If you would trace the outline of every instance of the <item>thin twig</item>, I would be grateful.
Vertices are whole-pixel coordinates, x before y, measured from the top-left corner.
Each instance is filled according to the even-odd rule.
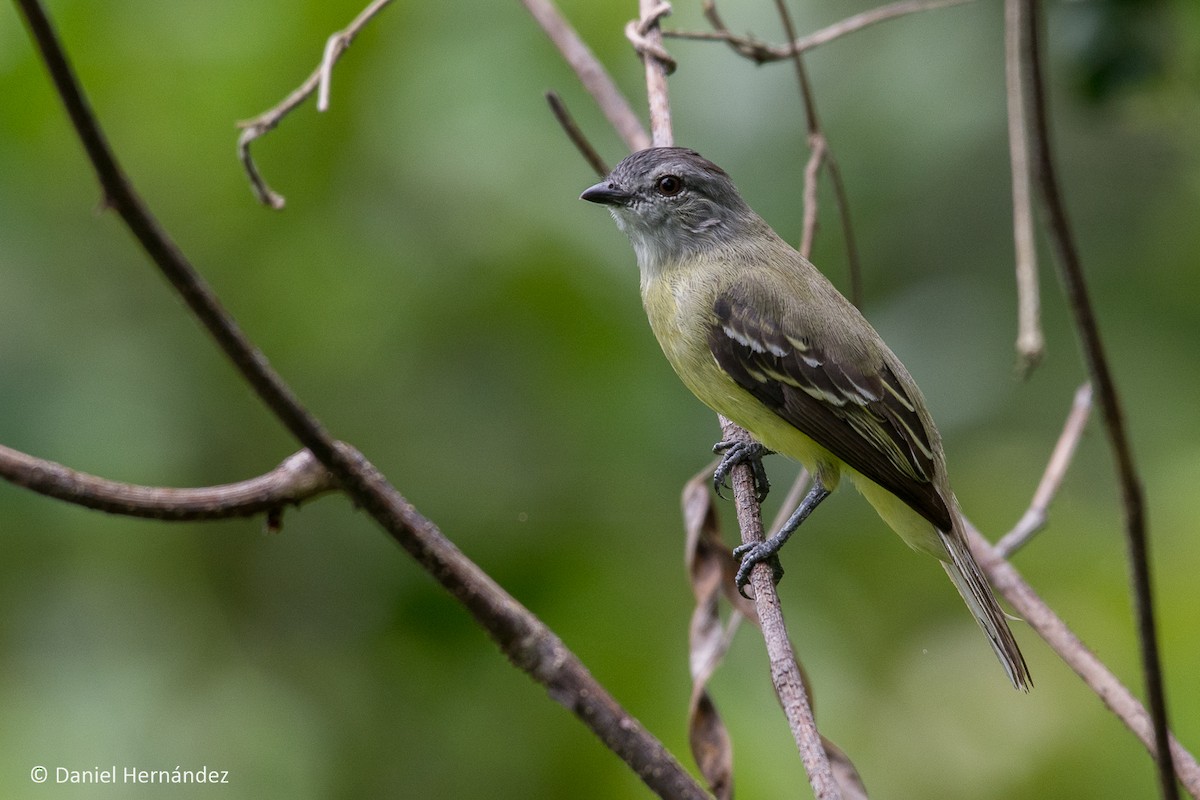
[[[1028,509],[1014,528],[996,543],[995,550],[1007,560],[1045,526],[1049,506],[1056,495],[1069,467],[1088,420],[1092,406],[1092,391],[1090,383],[1085,383],[1076,391],[1070,412]]]
[[[1041,68],[1040,37],[1041,12],[1038,0],[1024,0],[1030,45],[1027,71],[1032,89],[1032,123],[1029,134],[1033,152],[1033,171],[1045,211],[1048,231],[1056,256],[1056,263],[1081,344],[1115,462],[1125,516],[1125,535],[1146,694],[1152,719],[1156,747],[1160,795],[1165,800],[1178,797],[1168,739],[1168,715],[1153,606],[1149,546],[1142,485],[1138,477],[1118,395],[1101,340],[1080,259],[1068,220],[1051,151],[1045,82]]]
[[[705,0],[704,13],[714,27],[714,31],[698,32],[665,30],[662,35],[673,38],[716,41],[724,42],[741,55],[760,64],[791,59],[794,52],[802,53],[846,35],[886,20],[909,14],[967,3],[973,0],[903,0],[873,9],[847,18],[803,37],[793,39],[790,43],[782,45],[771,45],[750,36],[734,35],[724,24],[713,24],[714,19],[719,20],[712,0]]]
[[[257,477],[231,484],[197,488],[173,488],[136,485],[114,481],[80,472],[54,462],[40,459],[10,448],[0,445],[0,477],[45,496],[108,513],[166,521],[209,520],[251,516],[288,505],[295,505],[337,488],[332,475],[306,450],[295,453],[271,471]]]
[[[522,0],[523,4],[558,50],[596,102],[601,111],[629,149],[635,151],[649,147],[651,141],[638,117],[611,77],[591,51],[561,14],[551,0]]]
[[[547,91],[545,97],[557,121],[576,148],[600,178],[606,176],[609,170],[605,162],[592,145],[569,112],[560,96],[555,91]]]
[[[239,122],[238,127],[242,129],[237,142],[238,154],[256,197],[261,203],[275,209],[282,209],[286,202],[284,197],[273,190],[262,177],[250,153],[250,143],[274,129],[284,117],[307,99],[314,91],[319,89],[317,109],[321,113],[329,108],[329,97],[333,66],[358,34],[391,0],[373,0],[345,29],[330,36],[324,48],[322,61],[314,72],[303,83],[276,106],[252,119]]]
[[[547,627],[456,548],[431,521],[423,517],[358,451],[335,441],[301,403],[219,303],[212,291],[158,224],[122,172],[91,111],[39,0],[16,0],[99,179],[108,202],[201,323],[274,415],[329,471],[356,505],[375,519],[418,563],[467,609],[513,663],[541,684],[552,699],[569,709],[662,798],[705,798],[707,794],[661,743],[628,714],[590,674],[576,655]]]
[[[1018,294],[1018,334],[1016,342],[1018,372],[1026,378],[1044,356],[1045,342],[1041,325],[1037,259],[1031,194],[1026,112],[1028,105],[1028,84],[1025,73],[1028,57],[1029,41],[1023,15],[1026,11],[1023,0],[1005,0],[1006,76],[1009,144],[1012,182],[1016,285]]]

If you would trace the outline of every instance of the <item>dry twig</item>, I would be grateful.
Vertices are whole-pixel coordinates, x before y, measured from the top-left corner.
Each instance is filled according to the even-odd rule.
[[[273,190],[262,177],[250,153],[250,143],[274,129],[284,117],[308,98],[315,90],[319,90],[317,108],[320,113],[328,109],[333,66],[358,34],[391,0],[374,0],[343,30],[331,35],[327,40],[321,63],[308,79],[276,106],[250,120],[237,123],[242,130],[237,143],[238,154],[256,197],[261,203],[275,209],[282,209],[286,202],[284,197]]]

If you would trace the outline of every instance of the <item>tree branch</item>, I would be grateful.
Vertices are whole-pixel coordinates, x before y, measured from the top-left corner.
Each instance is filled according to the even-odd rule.
[[[282,209],[286,202],[284,197],[271,189],[262,177],[250,153],[250,143],[274,129],[284,117],[306,100],[314,91],[318,90],[317,110],[322,113],[328,109],[333,66],[359,33],[391,0],[374,0],[344,29],[332,35],[327,39],[321,63],[308,79],[276,106],[254,118],[237,123],[242,130],[237,143],[238,154],[256,197],[261,203],[275,209]]]
[[[1061,195],[1050,144],[1045,81],[1042,73],[1039,29],[1041,16],[1039,0],[1024,0],[1029,41],[1027,70],[1033,90],[1032,100],[1033,122],[1030,132],[1033,154],[1033,171],[1046,214],[1049,235],[1057,257],[1056,263],[1080,339],[1087,368],[1092,380],[1115,464],[1125,517],[1124,527],[1143,672],[1156,745],[1160,795],[1165,800],[1178,797],[1168,739],[1168,717],[1153,607],[1148,533],[1146,527],[1143,491],[1134,462],[1116,387],[1107,361],[1080,260]]]
[[[37,0],[16,0],[97,175],[110,207],[115,209],[142,247],[268,408],[334,477],[345,493],[378,523],[455,598],[464,605],[514,664],[544,686],[549,696],[572,712],[632,769],[650,788],[664,798],[703,798],[708,796],[667,750],[611,697],[556,635],[446,539],[433,523],[423,516],[356,450],[336,442],[303,406],[218,302],[215,295],[157,223],[120,169],[86,101],[47,16]]]
[[[199,521],[252,516],[302,502],[335,489],[336,484],[329,472],[306,450],[296,452],[271,471],[257,477],[235,483],[201,488],[174,488],[143,486],[114,481],[79,472],[57,463],[37,458],[0,444],[0,477],[43,495],[88,508],[114,514],[168,521]]]

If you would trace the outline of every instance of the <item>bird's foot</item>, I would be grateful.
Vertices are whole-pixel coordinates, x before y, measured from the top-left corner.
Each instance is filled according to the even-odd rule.
[[[740,560],[740,565],[736,575],[735,583],[738,592],[744,597],[750,598],[745,592],[745,587],[749,583],[751,571],[757,564],[766,562],[771,567],[773,584],[778,584],[784,573],[782,566],[777,555],[785,540],[775,536],[764,541],[740,545],[732,551],[733,557]]]
[[[752,471],[756,496],[760,504],[766,497],[771,487],[761,458],[773,452],[756,441],[722,440],[714,445],[713,452],[723,454],[713,476],[713,483],[716,494],[723,499],[722,487],[729,487],[729,475],[736,466],[743,463],[748,464]]]

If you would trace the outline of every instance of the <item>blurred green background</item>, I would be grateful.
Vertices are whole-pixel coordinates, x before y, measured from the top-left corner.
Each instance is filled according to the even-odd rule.
[[[595,179],[548,114],[542,92],[556,88],[612,164],[622,146],[518,2],[429,3],[398,0],[365,31],[335,70],[330,113],[305,105],[254,147],[262,171],[289,202],[280,214],[256,206],[234,154],[235,124],[275,104],[315,68],[326,37],[358,13],[359,3],[285,0],[89,3],[59,0],[49,5],[97,112],[134,183],[255,341],[334,434],[360,447],[452,540],[564,638],[619,700],[686,763],[688,589],[677,494],[719,434],[714,419],[674,378],[643,320],[632,250],[603,211],[575,199]],[[229,787],[140,788],[144,796],[601,798],[650,796],[634,775],[504,657],[462,611],[363,515],[335,496],[287,513],[282,535],[264,535],[260,520],[178,526],[103,516],[0,484],[0,709],[0,797],[125,797],[129,788],[33,786],[32,766],[229,769]],[[1084,370],[1048,257],[1042,278],[1049,355],[1028,383],[1013,378],[1014,304],[1000,2],[991,0],[888,22],[818,50],[807,59],[824,124],[845,175],[865,271],[865,310],[921,383],[943,432],[956,490],[969,516],[995,538],[1022,516]],[[0,10],[0,443],[100,475],[136,483],[204,486],[265,472],[296,448],[216,352],[113,215],[100,212],[97,187],[15,11]],[[1191,0],[1141,2],[1052,3],[1048,36],[1057,146],[1070,207],[1148,495],[1164,656],[1175,731],[1193,751],[1200,749],[1199,426],[1200,367],[1200,8]],[[1141,746],[1026,627],[1016,626],[1038,686],[1028,697],[1013,693],[940,569],[907,550],[852,491],[834,497],[784,554],[788,621],[812,679],[822,730],[852,756],[876,798],[1128,798],[1153,796],[1153,771]],[[717,44],[672,42],[680,67],[671,83],[676,138],[726,167],[751,203],[787,238],[798,239],[805,136],[794,76],[786,64],[757,68]],[[1092,425],[1042,536],[1015,560],[1034,586],[1123,679],[1140,688],[1115,485],[1103,434]],[[734,740],[741,797],[808,796],[802,770],[769,685],[761,641],[746,628],[712,688]],[[562,0],[563,9],[641,109],[640,69],[620,31],[636,4]],[[827,190],[815,259],[839,286],[847,286],[843,248]],[[724,1],[730,27],[780,39],[771,3]],[[873,4],[827,0],[793,5],[799,29],[811,31]],[[670,26],[701,29],[698,3],[678,2]],[[783,487],[796,469],[778,459],[768,468]]]

